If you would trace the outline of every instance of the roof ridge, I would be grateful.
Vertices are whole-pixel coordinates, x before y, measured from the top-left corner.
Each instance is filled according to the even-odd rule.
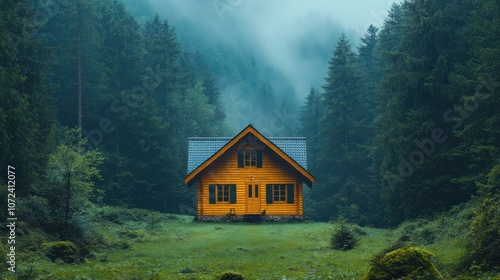
[[[188,140],[192,140],[209,139],[218,139],[222,140],[231,139],[234,137],[188,137]],[[306,139],[306,137],[297,136],[287,137],[276,136],[274,137],[265,137],[268,139],[287,139],[291,140],[295,139],[300,140]]]

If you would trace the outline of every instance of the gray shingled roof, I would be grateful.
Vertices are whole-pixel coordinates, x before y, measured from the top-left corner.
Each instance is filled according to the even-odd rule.
[[[187,173],[189,174],[219,150],[233,138],[229,137],[192,137],[188,139],[188,168]],[[307,170],[307,164],[306,141],[304,137],[268,137],[268,139],[300,165]]]

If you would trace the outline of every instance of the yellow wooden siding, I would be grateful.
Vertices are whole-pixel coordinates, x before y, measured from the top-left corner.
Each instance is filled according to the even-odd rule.
[[[268,149],[263,149],[262,168],[250,167],[238,168],[238,163],[237,154],[239,145],[235,145],[223,155],[216,160],[201,173],[198,188],[198,216],[222,216],[228,214],[231,208],[234,208],[236,215],[242,215],[246,214],[246,204],[247,188],[248,184],[259,184],[259,196],[261,204],[261,211],[266,210],[266,215],[303,215],[303,199],[302,182],[300,178],[300,173],[286,163],[285,161]],[[294,204],[284,203],[280,203],[266,204],[266,184],[295,184]],[[209,204],[209,184],[236,184],[236,204],[223,203]]]
[[[203,188],[201,187],[202,185],[200,180],[198,183],[197,199],[198,207],[198,216],[201,216],[203,212],[203,205],[202,201],[203,195]]]

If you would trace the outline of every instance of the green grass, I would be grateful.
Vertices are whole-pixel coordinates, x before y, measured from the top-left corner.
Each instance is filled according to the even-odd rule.
[[[83,264],[63,264],[49,261],[44,258],[32,253],[20,256],[19,265],[22,275],[32,271],[32,275],[26,278],[53,279],[215,279],[214,276],[226,271],[240,272],[249,279],[358,279],[364,276],[369,268],[371,257],[391,245],[398,237],[401,231],[395,230],[364,228],[366,235],[360,237],[360,242],[353,251],[335,251],[329,248],[329,240],[333,228],[333,224],[316,222],[255,224],[235,223],[211,223],[193,222],[192,217],[178,216],[179,220],[164,220],[156,230],[150,230],[145,222],[128,222],[120,226],[110,223],[102,226],[101,230],[109,244],[113,244],[125,240],[132,246],[128,249],[102,248]],[[450,275],[464,252],[464,243],[458,239],[448,239],[444,238],[433,244],[420,246],[434,253],[438,267],[444,275]]]

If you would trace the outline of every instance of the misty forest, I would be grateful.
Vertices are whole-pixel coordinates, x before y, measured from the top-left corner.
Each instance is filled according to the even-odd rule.
[[[215,1],[55,0],[0,0],[0,225],[0,279],[500,279],[500,0],[432,0],[381,1],[377,7],[358,1]],[[303,185],[303,215],[300,221],[258,222],[198,221],[197,187],[185,184],[189,137],[233,137],[250,124],[266,137],[305,137],[307,144],[307,171],[316,178],[311,187]],[[351,14],[333,13],[342,6]],[[376,20],[374,11],[384,10]]]

